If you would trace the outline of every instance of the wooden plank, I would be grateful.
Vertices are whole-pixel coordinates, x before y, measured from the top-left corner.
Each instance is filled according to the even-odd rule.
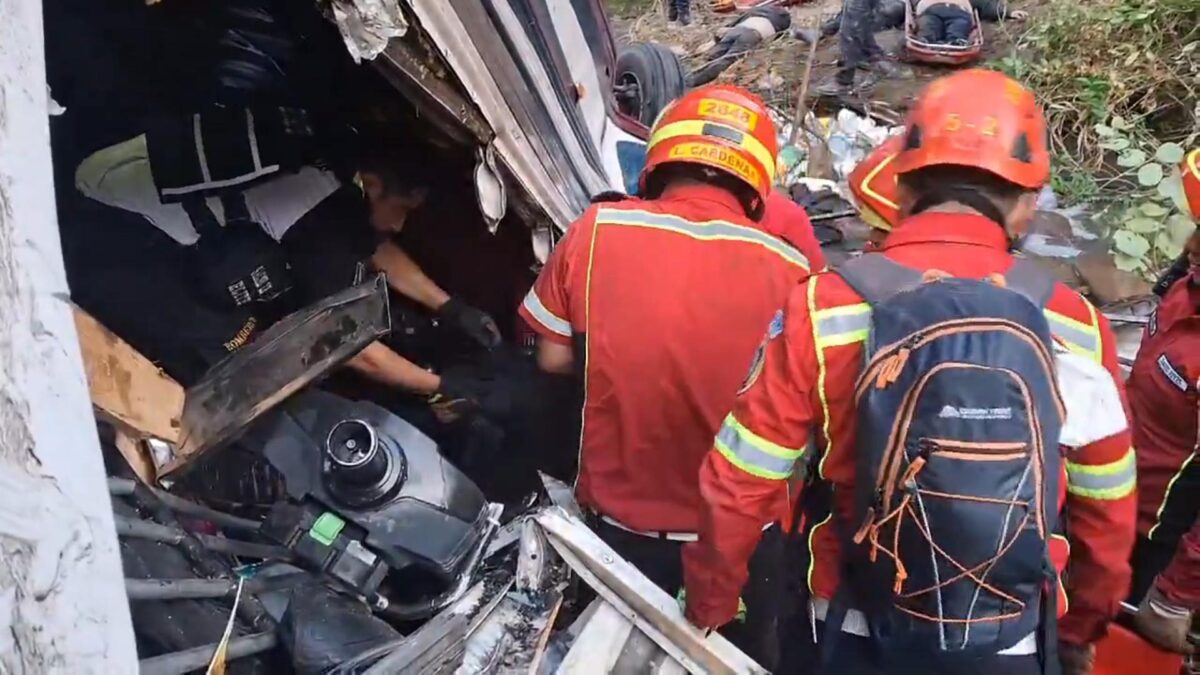
[[[161,371],[157,366],[79,307],[72,306],[92,402],[97,414],[133,438],[155,437],[173,443],[178,441],[185,395],[181,385]]]
[[[540,511],[534,518],[548,533],[550,542],[568,564],[603,597],[689,670],[718,674],[767,674],[767,671],[717,633],[708,635],[685,620],[675,599],[660,589],[629,563],[620,557],[579,520],[573,519],[561,508],[555,507]]]
[[[589,675],[595,673],[608,673],[615,666],[634,627],[633,623],[610,603],[598,598],[591,604],[598,605],[591,617],[577,638],[558,669],[555,675]]]
[[[131,436],[123,430],[118,429],[115,438],[115,445],[128,464],[141,481],[149,485],[156,485],[157,471],[152,458],[146,448],[143,439],[135,438]]]

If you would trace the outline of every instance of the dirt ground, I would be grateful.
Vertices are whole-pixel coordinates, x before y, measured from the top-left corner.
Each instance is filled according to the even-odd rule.
[[[610,3],[614,33],[619,44],[635,41],[655,41],[667,45],[684,59],[685,67],[690,69],[701,63],[700,55],[713,41],[714,30],[724,24],[732,16],[711,13],[705,0],[693,0],[696,21],[689,27],[668,26],[665,15],[655,0],[625,0]],[[771,105],[783,111],[794,111],[810,46],[784,35],[767,46],[755,51],[726,71],[718,81],[735,83],[755,91]],[[923,86],[949,70],[943,67],[901,64],[902,77],[878,82],[861,103],[873,113],[885,119],[900,119]],[[983,62],[1004,55],[1013,43],[1021,24],[1012,22],[1005,24],[986,23]],[[794,26],[816,27],[837,12],[842,0],[813,0],[791,8]],[[813,87],[833,74],[839,50],[837,38],[824,38],[818,45],[811,81]],[[888,30],[875,35],[879,44],[890,53],[899,54],[903,43],[902,30]],[[1014,6],[1036,12],[1036,0],[1013,2]]]

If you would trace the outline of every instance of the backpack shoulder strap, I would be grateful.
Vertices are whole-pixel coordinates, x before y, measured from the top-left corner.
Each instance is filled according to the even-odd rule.
[[[918,287],[922,281],[922,272],[897,263],[881,253],[867,253],[834,267],[834,271],[856,292],[870,305],[874,306],[900,292]]]
[[[1017,258],[1014,263],[1004,275],[1006,287],[1024,296],[1040,309],[1044,308],[1052,295],[1057,281],[1045,270],[1028,258]]]

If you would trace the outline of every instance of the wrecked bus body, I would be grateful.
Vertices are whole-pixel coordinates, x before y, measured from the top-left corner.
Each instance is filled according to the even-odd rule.
[[[684,85],[678,59],[660,47],[641,44],[618,59],[601,3],[476,0],[299,4],[249,0],[205,6],[52,0],[45,3],[49,87],[65,111],[51,120],[63,250],[110,480],[143,672],[186,673],[222,659],[235,672],[403,672],[436,656],[444,667],[502,647],[512,662],[541,660],[560,605],[567,566],[550,551],[525,502],[492,483],[508,470],[529,477],[572,442],[571,417],[527,402],[536,397],[574,408],[570,383],[538,387],[515,308],[554,241],[596,194],[632,190],[644,156],[645,126]],[[278,213],[303,210],[271,194],[273,184],[300,175],[340,195],[369,190],[345,156],[378,138],[398,138],[405,151],[392,158],[428,181],[428,206],[389,235],[449,292],[494,316],[507,345],[486,354],[447,333],[446,320],[401,297],[382,275],[318,294],[294,295],[306,282],[293,259],[272,265],[265,285],[262,260],[245,252],[287,245],[291,224],[274,228]],[[516,382],[507,406],[524,424],[484,418],[465,432],[429,414],[423,397],[394,395],[348,375],[344,364],[379,339],[434,373],[470,366]],[[660,668],[691,658],[743,664],[719,638],[711,646],[692,635],[682,651],[658,633]],[[238,261],[239,292],[201,293],[200,257],[214,265]],[[196,256],[196,242],[229,235],[233,223],[262,226],[238,233],[246,243]],[[513,619],[518,597],[537,597],[535,619]],[[659,620],[686,626],[669,600],[654,610]],[[505,635],[518,633],[529,641],[518,650]],[[313,258],[334,251],[318,243]]]

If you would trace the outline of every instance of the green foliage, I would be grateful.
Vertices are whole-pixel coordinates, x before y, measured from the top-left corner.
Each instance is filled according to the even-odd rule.
[[[1106,228],[1116,264],[1120,269],[1137,272],[1149,277],[1176,258],[1194,227],[1187,215],[1178,165],[1184,154],[1183,147],[1176,143],[1160,143],[1138,135],[1122,117],[1112,117],[1092,129],[1102,140],[1100,146],[1116,155],[1115,163],[1120,171],[1109,182],[1125,185],[1109,208],[1102,212],[1098,220]]]
[[[1111,244],[1118,267],[1150,276],[1174,259],[1193,227],[1184,213],[1177,166],[1185,150],[1200,140],[1200,0],[1045,0],[1035,12],[1024,33],[1017,37],[1012,52],[991,65],[1023,81],[1039,97],[1050,127],[1054,169],[1052,186],[1065,203],[1090,202]]]

